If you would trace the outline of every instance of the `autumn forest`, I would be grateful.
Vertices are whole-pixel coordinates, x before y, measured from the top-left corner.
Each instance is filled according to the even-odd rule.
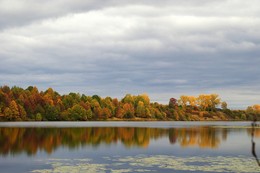
[[[107,97],[103,98],[97,95],[89,96],[77,93],[71,93],[62,95],[50,88],[45,91],[39,91],[36,87],[30,86],[25,89],[15,86],[10,88],[9,86],[2,86],[0,89],[0,120],[3,121],[82,121],[105,120],[165,120],[188,121],[213,120],[252,120],[255,118],[259,119],[260,115],[260,105],[247,106],[249,107],[245,110],[230,110],[227,103],[219,98],[218,94],[202,94],[198,96],[189,96],[183,95],[179,98],[169,98],[169,104],[162,104],[155,102],[151,102],[149,96],[146,94],[141,94],[136,96],[128,94],[120,100],[116,98]]]

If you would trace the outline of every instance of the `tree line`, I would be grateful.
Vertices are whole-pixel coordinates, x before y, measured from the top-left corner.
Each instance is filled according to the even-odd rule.
[[[7,86],[0,86],[0,120],[3,121],[78,121],[105,120],[109,119],[116,120],[179,120],[183,121],[214,120],[251,120],[260,115],[260,105],[249,106],[246,110],[229,110],[226,102],[222,101],[217,94],[202,94],[197,97],[193,96],[182,96],[178,99],[174,98],[169,98],[169,104],[162,104],[155,102],[151,102],[149,96],[146,94],[142,94],[135,96],[127,93],[120,101],[116,98],[107,97],[103,98],[97,95],[89,96],[77,93],[72,93],[61,95],[50,87],[45,91],[39,91],[37,87],[31,86],[25,89],[15,86],[11,87]]]

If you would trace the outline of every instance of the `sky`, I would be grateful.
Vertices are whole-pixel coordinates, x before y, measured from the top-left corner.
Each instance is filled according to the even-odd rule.
[[[229,108],[245,108],[250,105],[260,104],[260,0],[254,0],[158,0],[54,0],[0,0],[0,85],[19,86],[25,88],[29,86],[36,86],[41,90],[45,90],[50,87],[62,94],[73,92],[89,95],[97,94],[103,97],[109,96],[121,98],[129,93],[135,95],[146,93],[150,96],[151,101],[162,103],[168,103],[170,97],[178,98],[182,95],[193,95],[217,93],[223,101],[227,101]]]

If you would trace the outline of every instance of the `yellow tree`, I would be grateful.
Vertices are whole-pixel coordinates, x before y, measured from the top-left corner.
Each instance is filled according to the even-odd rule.
[[[143,102],[145,106],[148,106],[150,104],[150,100],[149,96],[145,93],[140,95],[139,95],[142,99]]]
[[[204,110],[211,109],[209,110],[214,110],[216,107],[217,106],[221,103],[221,99],[219,98],[218,94],[202,94],[197,98],[197,102],[201,109]]]
[[[7,120],[12,120],[13,119],[12,114],[12,112],[9,107],[6,107],[4,110],[4,115]]]
[[[218,94],[212,94],[210,95],[211,109],[215,110],[214,109],[221,103],[221,99],[220,99]]]
[[[123,105],[124,115],[124,117],[127,118],[133,118],[134,117],[135,109],[134,111],[134,106],[132,104],[126,103]]]
[[[19,109],[17,104],[13,99],[10,103],[9,107],[6,108],[4,112],[5,117],[9,120],[16,120],[19,116]]]
[[[203,94],[199,95],[199,97],[197,98],[197,102],[199,106],[202,110],[205,110],[211,106],[211,101],[210,103],[211,96],[210,95]]]
[[[146,94],[140,94],[142,95],[134,96],[134,105],[136,109],[140,100],[141,101],[143,102],[145,107],[150,105],[150,99],[148,95]]]
[[[196,105],[196,97],[192,96],[188,96],[188,102],[190,106],[194,108]]]
[[[19,115],[19,111],[17,103],[13,100],[12,102],[11,100],[10,107],[9,105],[11,112],[12,110],[12,113],[14,117],[18,117]]]
[[[188,96],[182,95],[178,101],[178,103],[183,107],[181,108],[186,109],[189,98]]]
[[[252,106],[253,109],[255,113],[260,113],[260,104],[256,104]]]
[[[45,102],[52,106],[54,106],[54,101],[53,100],[54,96],[54,92],[52,88],[49,88],[46,92],[45,90],[45,94],[43,98]]]
[[[146,110],[143,102],[141,101],[139,101],[136,109],[136,116],[139,117],[145,117]]]

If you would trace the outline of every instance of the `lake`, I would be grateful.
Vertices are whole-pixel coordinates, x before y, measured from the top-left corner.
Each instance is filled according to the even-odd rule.
[[[70,173],[83,172],[149,172],[219,172],[260,172],[260,168],[257,160],[252,153],[252,149],[255,148],[255,154],[260,156],[260,127],[252,129],[251,122],[0,122],[0,172],[6,173],[19,172],[27,172],[41,173],[52,172],[66,172]]]

